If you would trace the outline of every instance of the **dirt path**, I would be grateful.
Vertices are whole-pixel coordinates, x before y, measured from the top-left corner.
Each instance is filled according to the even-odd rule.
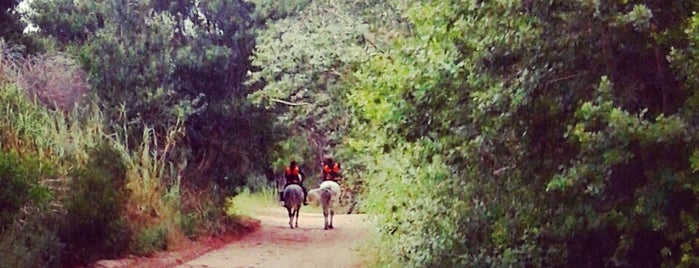
[[[327,268],[340,267],[364,267],[365,261],[359,254],[358,249],[365,241],[369,232],[370,224],[366,215],[335,215],[333,224],[336,229],[330,230],[323,230],[323,214],[307,213],[302,212],[299,218],[299,228],[289,229],[285,208],[268,208],[261,211],[254,217],[261,221],[261,228],[257,231],[246,236],[218,250],[210,252],[196,259],[178,266],[183,268],[196,267],[319,267]]]

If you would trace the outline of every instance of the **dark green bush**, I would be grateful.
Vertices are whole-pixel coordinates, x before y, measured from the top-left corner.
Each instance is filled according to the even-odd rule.
[[[697,1],[476,1],[447,4],[443,1],[420,1],[402,10],[412,29],[393,43],[397,47],[388,49],[362,66],[348,100],[357,117],[348,144],[357,156],[370,156],[360,163],[367,171],[367,211],[378,213],[381,238],[387,244],[382,262],[397,267],[698,267],[699,263],[699,182],[696,177],[699,170],[699,75],[699,16],[692,11],[699,9]]]
[[[22,157],[16,153],[0,152],[0,255],[1,265],[8,267],[52,267],[60,264],[62,245],[47,219],[55,215],[46,209],[51,196],[51,191],[39,183],[40,178],[47,178],[51,176],[52,172],[49,164],[37,160],[30,157]]]
[[[39,179],[50,172],[46,167],[39,162],[33,159],[24,159],[15,153],[8,153],[0,152],[0,209],[0,231],[6,229],[19,215],[21,208],[34,202],[45,200],[50,196],[48,189],[39,185]]]
[[[24,225],[20,228],[9,228],[0,235],[0,267],[60,267],[62,258],[62,252],[64,245],[57,236],[56,232],[47,221],[50,217],[38,213],[34,215],[30,215]]]
[[[113,258],[124,252],[128,247],[130,235],[130,230],[125,220],[121,219],[124,211],[123,205],[127,196],[125,189],[126,168],[120,154],[108,144],[102,143],[89,151],[90,159],[85,167],[75,172],[70,187],[71,194],[65,201],[67,212],[64,225],[60,233],[61,240],[66,243],[65,251],[71,255],[65,257],[70,264],[80,264],[90,262],[100,258]]]

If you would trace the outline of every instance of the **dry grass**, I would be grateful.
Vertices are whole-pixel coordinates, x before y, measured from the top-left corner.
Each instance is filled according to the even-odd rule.
[[[27,57],[23,56],[21,47],[10,45],[0,38],[0,84],[9,82],[17,84],[30,98],[35,98],[46,107],[59,110],[69,114],[78,104],[82,103],[89,90],[89,85],[87,79],[87,73],[81,69],[76,60],[65,54],[60,53]]]
[[[45,55],[33,57],[25,61],[22,65],[16,81],[27,93],[30,97],[34,97],[45,106],[53,109],[57,109],[66,112],[72,111],[74,107],[82,102],[88,92],[89,86],[87,80],[87,75],[78,65],[76,61],[62,54],[55,54],[53,55]]]

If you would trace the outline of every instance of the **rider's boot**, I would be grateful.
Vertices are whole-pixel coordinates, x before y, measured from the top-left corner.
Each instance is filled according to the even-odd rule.
[[[304,196],[303,205],[306,206],[308,205],[307,200],[307,190],[306,188],[302,186],[302,188]]]

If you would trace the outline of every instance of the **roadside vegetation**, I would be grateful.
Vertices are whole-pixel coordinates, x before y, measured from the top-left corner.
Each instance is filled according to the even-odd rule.
[[[259,206],[275,206],[277,183],[284,168],[293,158],[308,175],[307,188],[317,185],[322,158],[330,156],[343,164],[343,204],[349,213],[369,213],[376,217],[375,251],[377,267],[689,267],[698,266],[699,158],[697,123],[699,75],[699,1],[642,1],[638,0],[554,1],[495,0],[491,1],[298,0],[124,1],[33,0],[26,12],[18,12],[16,0],[0,5],[0,50],[0,246],[0,260],[12,267],[84,265],[98,259],[157,252],[178,241],[235,230],[236,215],[249,213]],[[24,19],[37,30],[24,32]]]

